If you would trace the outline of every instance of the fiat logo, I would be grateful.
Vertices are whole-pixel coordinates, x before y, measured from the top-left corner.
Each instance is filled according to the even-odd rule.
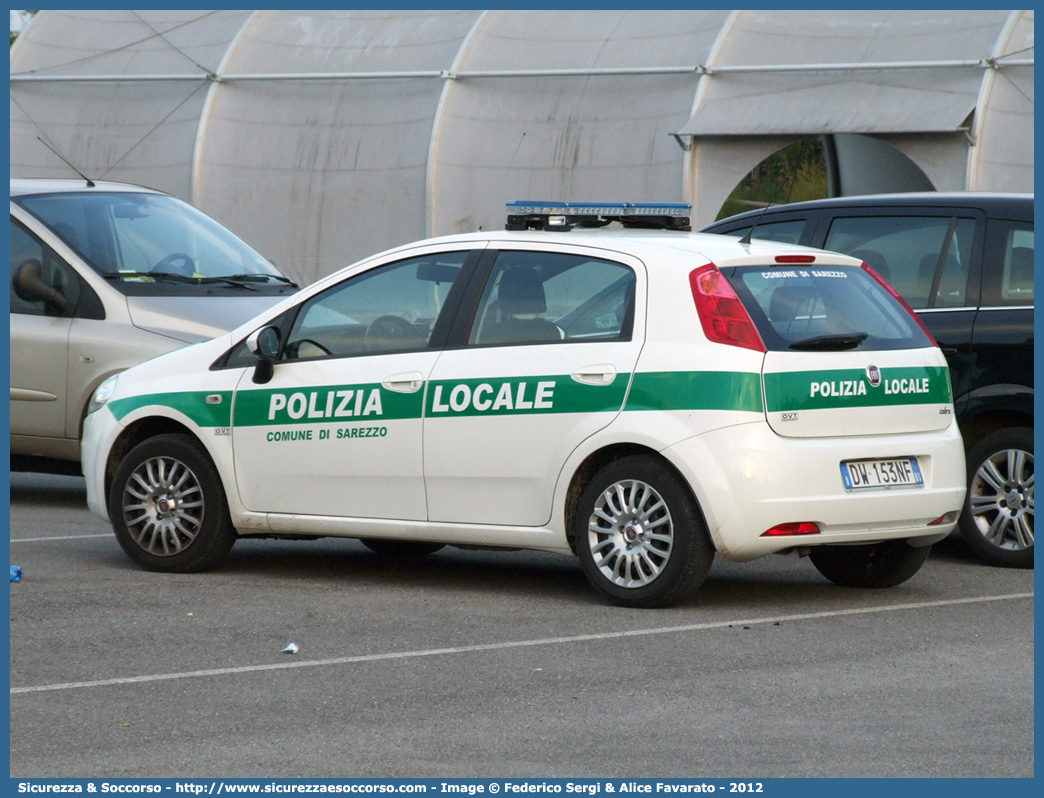
[[[879,368],[874,365],[869,365],[866,369],[867,377],[872,387],[878,387],[881,382],[881,373]]]

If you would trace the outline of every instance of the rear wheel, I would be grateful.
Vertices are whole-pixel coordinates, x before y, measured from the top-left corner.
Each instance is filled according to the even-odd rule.
[[[581,495],[573,530],[576,549],[586,577],[593,586],[618,605],[642,608],[655,608],[673,606],[691,597],[704,581],[712,563],[714,550],[698,507],[688,488],[676,473],[659,460],[646,456],[629,456],[611,463],[598,472]]]
[[[910,579],[921,567],[929,555],[931,546],[913,548],[903,540],[894,540],[869,545],[847,546],[818,546],[812,548],[809,555],[813,564],[821,574],[835,584],[846,587],[877,588],[887,588],[896,586]]]
[[[398,559],[414,558],[428,555],[436,552],[444,548],[444,544],[430,542],[361,538],[360,541],[373,552],[381,556]]]
[[[1034,453],[1033,430],[1028,428],[1004,429],[986,436],[973,447],[968,455],[969,486],[959,525],[962,536],[979,558],[992,565],[1028,568],[1033,566],[1034,524]]]
[[[165,434],[144,441],[129,452],[117,469],[109,495],[109,506],[115,534],[120,545],[128,556],[148,570],[182,573],[201,571],[214,566],[227,555],[237,537],[231,522],[226,497],[216,468],[201,445],[191,435]]]

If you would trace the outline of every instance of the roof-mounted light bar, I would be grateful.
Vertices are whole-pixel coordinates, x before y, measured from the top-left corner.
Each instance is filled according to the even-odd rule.
[[[559,231],[568,231],[575,226],[586,227],[603,227],[615,221],[626,227],[691,231],[691,205],[687,203],[625,203],[514,201],[507,204],[507,230],[522,230],[533,229]]]

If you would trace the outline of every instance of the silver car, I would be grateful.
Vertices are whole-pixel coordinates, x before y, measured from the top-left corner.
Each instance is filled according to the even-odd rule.
[[[12,470],[78,470],[82,427],[92,393],[109,376],[170,350],[209,339],[236,327],[298,288],[272,264],[212,218],[179,199],[154,190],[126,184],[44,179],[11,179],[10,300],[10,413]]]

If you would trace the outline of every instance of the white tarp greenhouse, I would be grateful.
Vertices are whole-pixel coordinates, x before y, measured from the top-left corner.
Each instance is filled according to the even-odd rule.
[[[502,226],[505,202],[516,199],[690,201],[696,226],[710,222],[736,183],[770,153],[805,136],[830,136],[838,160],[835,191],[847,194],[915,186],[949,190],[1033,191],[1033,11],[1024,11],[394,11],[40,11],[11,51],[11,176],[69,176],[69,169],[37,139],[42,137],[87,176],[147,184],[190,200],[235,230],[295,278],[306,282],[383,248],[422,237]]]

